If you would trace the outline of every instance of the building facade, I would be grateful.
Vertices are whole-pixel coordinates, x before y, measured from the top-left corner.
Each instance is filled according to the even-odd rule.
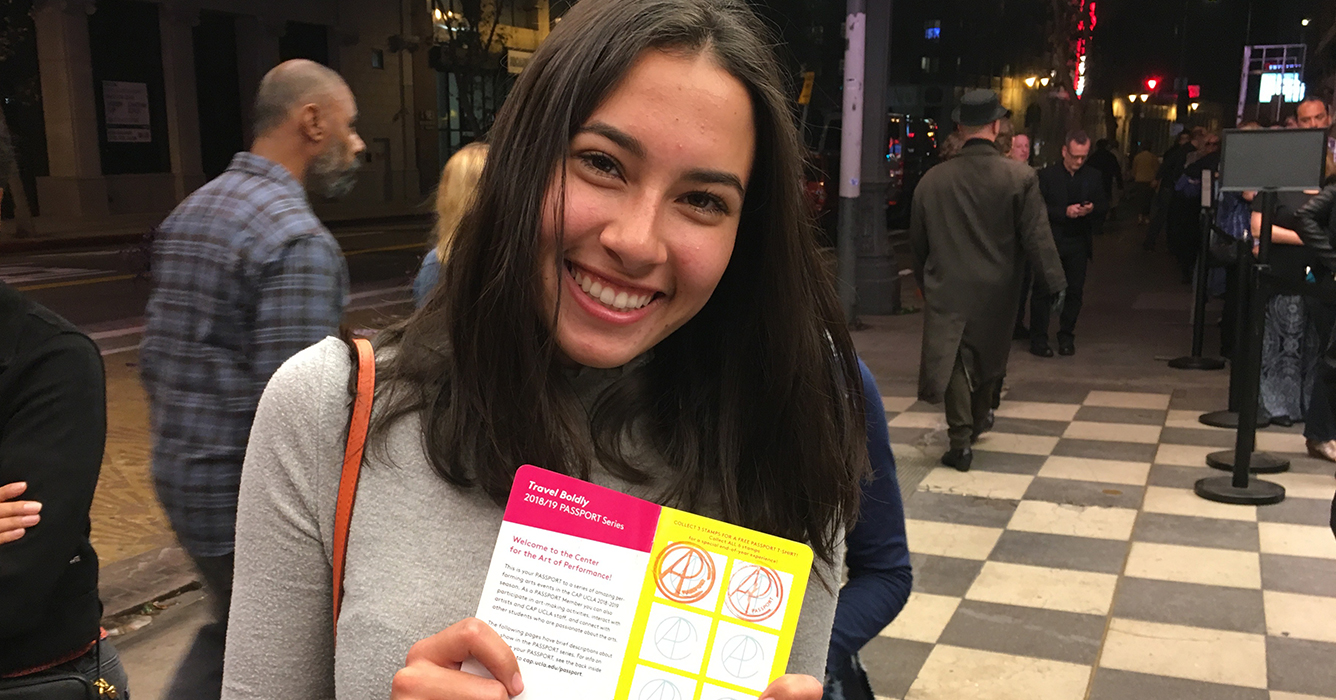
[[[445,159],[458,147],[481,136],[527,55],[545,38],[553,21],[547,0],[491,0],[471,3],[473,17],[452,0],[34,0],[31,13],[38,60],[47,167],[35,180],[39,231],[160,216],[226,166],[251,140],[250,116],[254,95],[262,75],[282,60],[305,57],[328,65],[346,77],[359,105],[358,129],[367,145],[361,177],[355,191],[338,201],[317,202],[318,213],[330,219],[382,216],[421,211]],[[437,47],[471,31],[487,40],[467,61]]]

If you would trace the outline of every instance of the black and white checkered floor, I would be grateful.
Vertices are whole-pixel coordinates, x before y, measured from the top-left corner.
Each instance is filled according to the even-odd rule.
[[[1269,507],[1230,506],[1202,500],[1191,491],[1196,479],[1223,474],[1205,466],[1205,454],[1232,447],[1234,433],[1201,425],[1198,407],[1174,394],[1098,391],[1049,384],[1012,387],[997,414],[996,429],[978,442],[972,471],[964,474],[942,467],[931,470],[907,499],[908,536],[915,569],[914,593],[901,616],[866,647],[862,656],[878,696],[911,700],[1107,700],[1111,699],[1310,700],[1336,697],[1336,539],[1328,526],[1336,465],[1307,457],[1300,427],[1259,431],[1259,448],[1292,458],[1292,471],[1265,477],[1287,487],[1287,500]],[[942,450],[924,438],[945,428],[941,408],[888,394],[885,400],[894,449],[901,460],[937,458]]]

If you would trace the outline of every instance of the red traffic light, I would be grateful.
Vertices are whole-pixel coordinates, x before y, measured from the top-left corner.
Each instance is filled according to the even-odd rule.
[[[1145,80],[1145,84],[1148,90],[1155,90],[1159,84],[1160,81],[1156,78],[1149,78]]]

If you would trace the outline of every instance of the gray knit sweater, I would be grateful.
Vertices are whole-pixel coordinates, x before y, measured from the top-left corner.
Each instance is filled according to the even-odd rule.
[[[331,337],[289,359],[272,378],[260,402],[244,465],[237,522],[235,574],[225,667],[223,700],[388,699],[393,674],[402,666],[411,645],[475,613],[504,511],[480,491],[452,486],[434,473],[423,451],[419,420],[401,420],[391,431],[385,456],[368,449],[349,535],[344,598],[336,653],[331,623],[331,563],[335,504],[350,403],[347,388],[351,364],[346,346]],[[806,592],[789,671],[822,677],[836,600],[814,577]],[[618,371],[584,371],[576,379],[578,391],[588,400],[615,378]],[[649,494],[598,470],[594,482],[643,497]],[[825,581],[837,580],[834,571],[822,569]]]

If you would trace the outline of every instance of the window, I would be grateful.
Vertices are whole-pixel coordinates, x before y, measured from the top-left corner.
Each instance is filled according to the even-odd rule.
[[[924,35],[926,40],[933,41],[939,40],[941,36],[941,20],[929,20],[925,22],[925,30]]]
[[[531,29],[537,29],[537,8],[534,0],[494,0],[495,13],[499,24]]]
[[[371,67],[374,69],[384,69],[384,52],[380,49],[371,49]]]
[[[924,73],[931,74],[937,73],[939,69],[939,59],[936,57],[931,57],[925,56],[921,58],[921,69]]]

